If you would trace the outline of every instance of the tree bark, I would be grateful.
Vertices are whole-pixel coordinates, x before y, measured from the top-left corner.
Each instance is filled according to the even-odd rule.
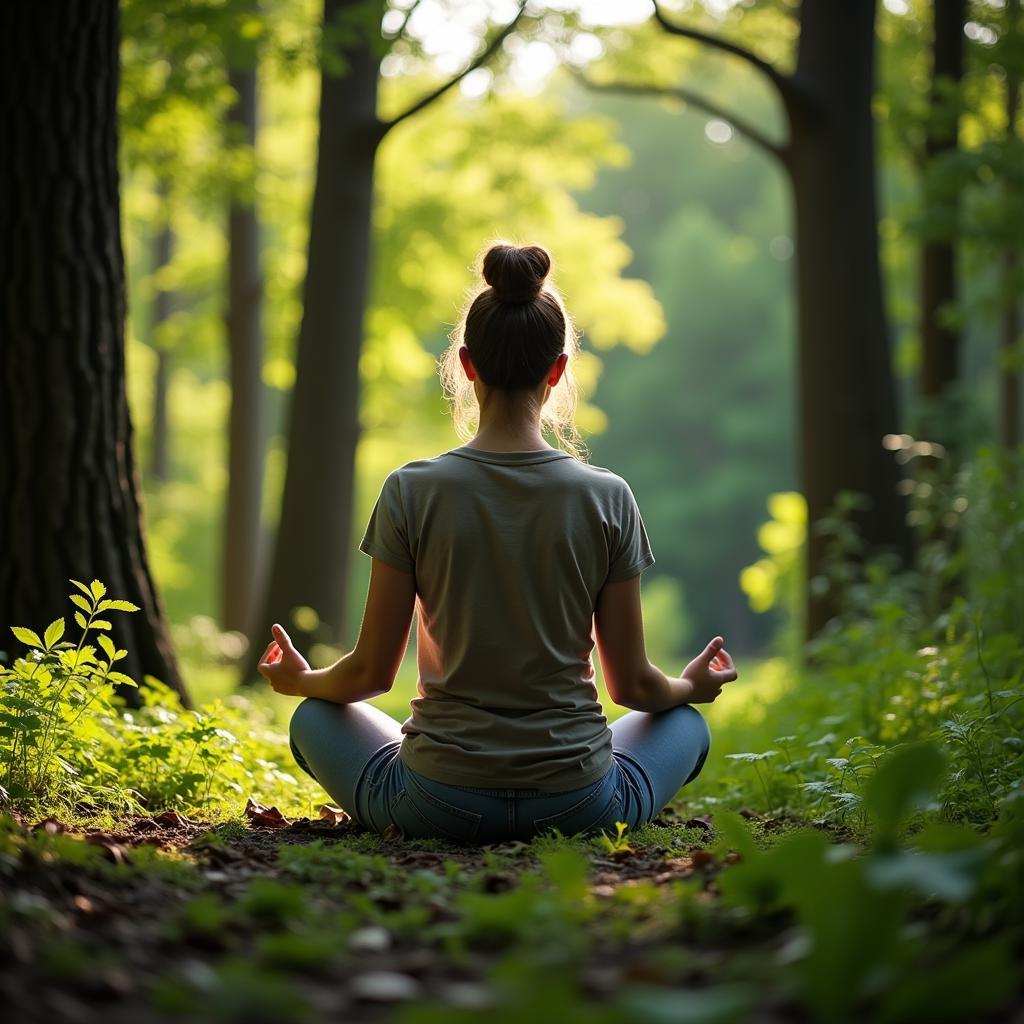
[[[1020,339],[1021,327],[1019,298],[1013,287],[1018,270],[1018,248],[1009,243],[1003,253],[1002,270],[1007,291],[1000,326],[1000,352],[1007,362],[999,371],[999,435],[1002,445],[1009,449],[1015,449],[1021,442],[1020,430],[1021,414],[1019,360],[1014,357]],[[1007,138],[1012,140],[1016,137],[1020,103],[1021,77],[1016,66],[1007,66],[1006,71],[1006,86]],[[1020,0],[1007,0],[1007,25],[1010,32],[1019,31],[1020,11]]]
[[[312,640],[338,645],[344,640],[345,602],[352,530],[355,453],[359,434],[359,365],[371,254],[371,222],[374,160],[383,129],[376,115],[380,52],[374,41],[365,37],[346,44],[343,54],[345,68],[340,74],[324,67],[321,84],[319,149],[308,246],[308,261],[296,361],[296,383],[291,397],[287,465],[280,519],[265,601],[250,637],[250,652],[242,678],[252,679],[258,656],[270,639],[270,625],[279,620],[306,649]],[[366,3],[362,0],[324,0],[325,27]],[[291,616],[297,607],[312,607],[321,624],[310,630]]]
[[[0,624],[39,627],[68,611],[69,578],[103,580],[112,596],[133,601],[142,611],[114,616],[113,636],[130,654],[118,667],[141,682],[147,673],[157,677],[185,696],[160,600],[148,564],[130,415],[125,390],[125,287],[120,225],[117,116],[119,20],[116,0],[76,4],[43,0],[30,4],[5,4],[0,15],[0,84],[5,152],[0,169],[0,312],[3,340],[0,352],[3,398],[0,404],[0,532],[5,548],[0,564]],[[8,634],[5,649],[20,653]]]
[[[233,196],[228,213],[228,305],[226,317],[231,393],[229,420],[228,486],[224,519],[221,614],[223,629],[245,631],[252,625],[258,581],[262,578],[261,514],[265,444],[265,394],[262,379],[263,348],[261,242],[260,224],[252,192],[245,196]],[[253,68],[233,69],[228,77],[239,98],[229,115],[229,131],[254,148],[257,135],[257,70]]]
[[[150,330],[152,347],[156,357],[156,365],[153,382],[153,399],[151,437],[150,472],[154,480],[164,482],[169,476],[169,441],[168,394],[170,363],[170,354],[158,338],[160,327],[169,319],[172,309],[172,294],[158,286],[155,296]],[[173,232],[168,218],[164,224],[154,244],[154,274],[170,263],[173,253]],[[161,190],[162,198],[166,208],[167,190]]]
[[[960,331],[956,327],[942,323],[940,318],[943,307],[955,303],[957,297],[955,244],[952,238],[929,238],[924,242],[921,259],[921,363],[920,392],[922,397],[933,401],[947,397],[959,374]],[[925,169],[958,147],[959,115],[949,109],[949,98],[943,95],[949,84],[957,85],[963,76],[964,62],[964,29],[966,0],[934,0],[933,57],[930,106],[925,145]],[[957,196],[944,194],[928,187],[926,178],[925,192],[929,205],[955,215]],[[939,424],[929,424],[930,431],[942,430]],[[933,438],[946,443],[951,439],[945,435]]]
[[[875,0],[839,4],[829,0],[803,0],[796,78],[810,99],[808,104],[790,104],[791,136],[789,164],[793,187],[798,334],[799,446],[802,486],[808,505],[808,584],[821,573],[829,540],[812,527],[826,516],[843,490],[866,494],[871,505],[854,516],[870,549],[891,549],[909,561],[913,543],[898,490],[899,469],[882,446],[883,435],[900,431],[883,294],[877,227],[875,132],[872,113],[875,60]],[[819,594],[809,584],[807,634],[814,636],[837,610],[836,594]]]

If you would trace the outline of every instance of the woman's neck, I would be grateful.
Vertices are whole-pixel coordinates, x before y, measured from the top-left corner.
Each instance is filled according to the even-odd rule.
[[[541,418],[518,403],[514,406],[495,395],[491,400],[485,402],[480,410],[480,424],[474,437],[467,445],[486,452],[534,452],[540,449],[550,449],[551,445],[545,440],[541,428]]]

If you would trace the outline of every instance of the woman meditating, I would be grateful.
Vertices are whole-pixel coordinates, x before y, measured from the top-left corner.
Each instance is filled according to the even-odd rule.
[[[330,667],[312,670],[279,624],[259,668],[277,692],[303,697],[290,722],[293,756],[356,821],[375,831],[396,825],[405,837],[483,843],[529,838],[553,828],[567,835],[648,822],[701,770],[710,747],[709,731],[695,704],[711,702],[737,673],[718,636],[677,677],[664,674],[645,655],[639,574],[655,560],[629,484],[610,470],[585,463],[572,419],[577,396],[569,365],[579,343],[560,296],[547,280],[551,259],[542,247],[497,244],[483,257],[483,282],[470,300],[439,367],[463,445],[431,458],[408,462],[386,476],[359,548],[373,559],[368,594],[356,647]],[[390,690],[406,650],[414,607],[417,615],[418,695],[404,724],[363,701]],[[599,701],[592,659],[595,637],[609,698],[631,710],[609,726]],[[543,439],[547,427],[564,447],[554,448]]]

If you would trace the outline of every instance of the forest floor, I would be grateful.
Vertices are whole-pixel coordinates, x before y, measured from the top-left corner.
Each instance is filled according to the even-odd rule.
[[[794,938],[788,928],[723,918],[711,926],[719,876],[738,856],[713,845],[710,822],[673,807],[627,841],[547,838],[475,849],[371,835],[340,814],[288,821],[275,810],[249,805],[245,816],[218,823],[189,820],[174,812],[97,827],[6,817],[0,830],[0,882],[9,894],[0,931],[0,999],[10,1021],[246,1021],[449,1021],[465,1019],[560,1021],[727,1021],[756,1005],[758,1021],[801,1019],[784,990],[766,981]],[[746,811],[757,835],[789,827]]]

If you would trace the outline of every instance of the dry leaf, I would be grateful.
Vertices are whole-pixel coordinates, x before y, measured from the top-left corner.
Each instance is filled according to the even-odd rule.
[[[319,818],[336,826],[344,825],[348,823],[352,820],[350,815],[341,808],[328,804],[320,805],[319,812]]]
[[[158,825],[169,827],[185,827],[193,823],[175,810],[170,809],[162,812],[153,819]]]
[[[401,830],[398,826],[391,822],[382,833],[382,839],[387,842],[393,842],[401,840],[403,838]]]
[[[111,835],[104,833],[91,833],[85,836],[85,841],[90,844],[100,846],[104,851],[106,858],[115,864],[120,865],[125,863],[126,857],[125,852]]]
[[[694,869],[699,870],[714,864],[715,860],[715,856],[711,851],[703,849],[697,849],[691,853],[691,859]]]
[[[285,828],[291,825],[291,821],[284,816],[277,807],[267,807],[254,801],[249,797],[246,805],[245,812],[251,824],[256,827],[275,829]]]

